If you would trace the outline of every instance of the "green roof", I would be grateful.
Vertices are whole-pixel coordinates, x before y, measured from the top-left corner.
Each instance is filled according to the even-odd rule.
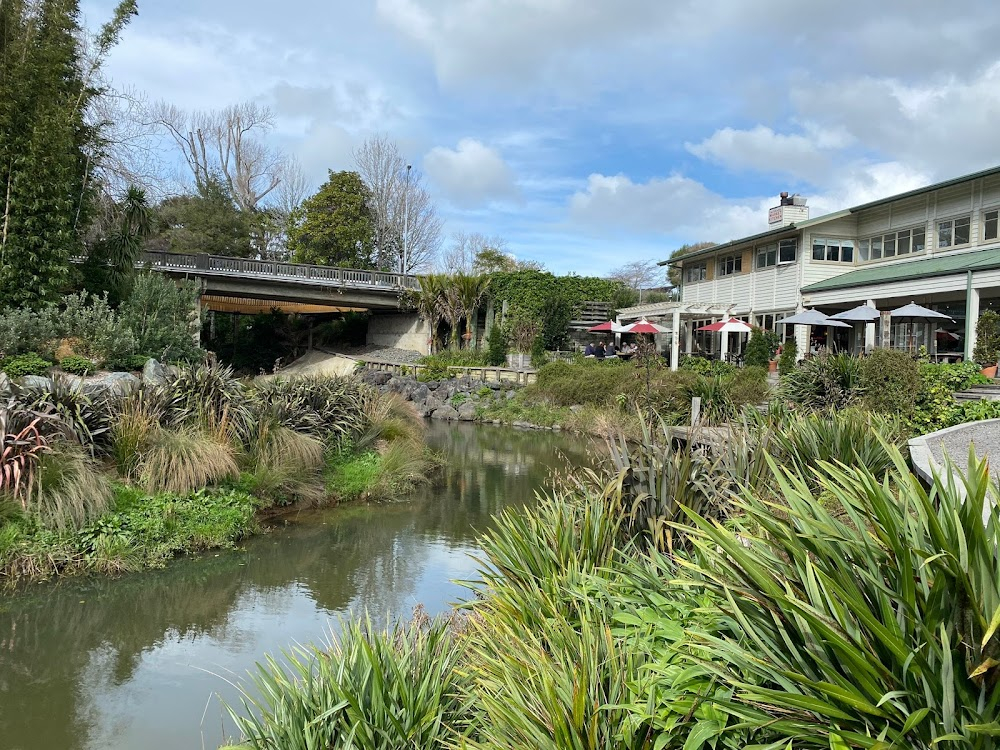
[[[915,279],[960,274],[970,271],[1000,268],[1000,247],[986,250],[944,255],[899,263],[881,264],[848,272],[802,288],[803,293],[824,291]]]

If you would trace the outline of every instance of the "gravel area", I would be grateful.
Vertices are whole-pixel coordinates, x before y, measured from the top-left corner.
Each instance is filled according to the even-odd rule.
[[[334,350],[328,350],[332,353],[343,354],[352,357],[364,359],[366,357],[383,361],[405,364],[411,364],[417,362],[423,355],[416,351],[412,350],[390,347],[382,347],[371,345],[367,345],[362,347],[352,348],[345,347]]]
[[[928,440],[928,446],[937,464],[943,466],[946,455],[961,469],[966,468],[970,443],[974,444],[976,455],[980,458],[988,458],[991,475],[996,478],[1000,476],[1000,427],[995,421],[985,423],[972,423],[960,429],[953,430],[940,437]]]

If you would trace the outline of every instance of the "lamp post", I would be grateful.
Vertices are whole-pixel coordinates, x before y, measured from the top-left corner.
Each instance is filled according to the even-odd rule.
[[[407,164],[406,169],[406,178],[404,190],[404,223],[403,242],[401,264],[401,274],[405,275],[407,271],[408,237],[408,200],[410,173],[413,165]]]

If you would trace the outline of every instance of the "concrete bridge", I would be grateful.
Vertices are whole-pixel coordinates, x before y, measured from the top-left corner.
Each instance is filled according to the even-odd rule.
[[[139,262],[140,266],[179,278],[197,280],[201,285],[202,303],[210,310],[238,312],[266,311],[272,307],[299,312],[316,313],[360,310],[372,313],[368,323],[367,343],[376,345],[406,348],[426,352],[428,335],[425,323],[410,309],[401,309],[400,301],[404,291],[420,289],[415,275],[273,261],[255,260],[216,255],[161,252],[145,252]]]
[[[175,277],[200,280],[204,295],[287,302],[300,304],[363,309],[373,311],[398,311],[401,294],[406,290],[419,290],[418,278],[414,275],[273,261],[255,260],[216,255],[161,252],[146,252],[139,261],[140,265]]]

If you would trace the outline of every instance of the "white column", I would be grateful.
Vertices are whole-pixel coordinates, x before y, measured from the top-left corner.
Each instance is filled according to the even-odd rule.
[[[693,350],[693,345],[694,321],[687,321],[685,324],[685,349],[688,355],[691,355]]]
[[[966,320],[965,337],[965,360],[971,361],[976,342],[976,324],[978,320],[980,312],[980,291],[971,286],[971,273],[967,293]]]
[[[679,309],[675,309],[672,314],[671,339],[671,371],[677,371],[679,367],[680,345],[680,330],[681,318]]]
[[[729,336],[728,332],[721,332],[720,354],[719,358],[721,361],[725,361],[727,357],[728,352]]]
[[[875,348],[876,344],[876,326],[874,322],[865,324],[864,347],[865,352],[868,352]],[[866,300],[867,305],[874,308],[876,305],[874,300]]]

